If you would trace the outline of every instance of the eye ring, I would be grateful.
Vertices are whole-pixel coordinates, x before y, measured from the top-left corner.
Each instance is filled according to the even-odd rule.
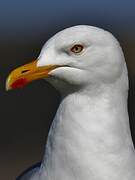
[[[70,50],[72,53],[77,54],[81,53],[82,52],[84,48],[83,45],[79,44],[75,44]]]

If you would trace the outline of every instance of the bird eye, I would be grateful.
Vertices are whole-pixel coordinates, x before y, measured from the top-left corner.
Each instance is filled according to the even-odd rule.
[[[70,49],[72,53],[73,52],[75,54],[79,54],[81,52],[83,52],[81,51],[85,48],[80,44],[77,44],[75,45]]]

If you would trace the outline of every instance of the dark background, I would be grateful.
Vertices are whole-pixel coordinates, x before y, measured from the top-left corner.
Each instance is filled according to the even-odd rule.
[[[130,83],[129,109],[130,121],[132,132],[132,136],[135,143],[135,125],[134,121],[135,113],[135,62],[134,58],[135,54],[135,0],[111,0],[92,0],[94,1],[86,0],[56,0],[58,1],[52,0],[4,0],[0,2],[0,180],[14,180],[17,175],[25,169],[35,163],[41,160],[44,150],[44,146],[50,125],[59,103],[59,94],[48,83],[43,80],[36,81],[21,90],[16,90],[8,92],[5,91],[5,81],[10,71],[18,66],[30,61],[32,59],[37,57],[44,42],[53,35],[64,28],[69,27],[73,25],[84,24],[92,25],[104,28],[113,33],[120,42],[123,48],[125,55],[129,71]]]

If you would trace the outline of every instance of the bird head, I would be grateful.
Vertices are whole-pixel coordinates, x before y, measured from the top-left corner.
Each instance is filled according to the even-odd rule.
[[[112,34],[102,29],[90,26],[80,25],[65,29],[59,32],[46,42],[41,51],[39,57],[35,60],[12,71],[7,79],[6,86],[7,90],[22,87],[27,84],[34,80],[45,78],[53,84],[59,88],[63,88],[63,83],[67,88],[74,87],[81,87],[87,86],[93,83],[107,83],[115,81],[119,78],[122,73],[125,62],[124,58],[123,53],[119,44]]]

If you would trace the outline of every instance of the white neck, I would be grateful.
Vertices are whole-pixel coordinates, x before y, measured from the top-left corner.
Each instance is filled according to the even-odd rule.
[[[46,147],[46,151],[41,168],[41,179],[52,180],[121,180],[133,180],[135,177],[135,161],[134,150],[132,141],[130,133],[128,116],[127,109],[127,90],[122,90],[122,86],[120,84],[121,80],[119,80],[112,84],[108,84],[99,87],[93,91],[88,88],[89,90],[74,93],[67,96],[63,99],[60,105],[50,130]]]

